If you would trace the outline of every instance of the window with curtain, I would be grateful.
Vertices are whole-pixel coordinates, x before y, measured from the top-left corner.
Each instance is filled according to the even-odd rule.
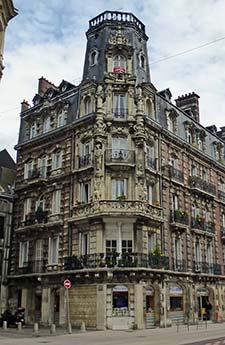
[[[59,238],[57,237],[52,237],[50,238],[49,239],[49,264],[52,265],[54,264],[58,264],[58,250]]]
[[[112,198],[115,200],[120,197],[125,196],[127,196],[127,179],[113,179],[112,182]]]

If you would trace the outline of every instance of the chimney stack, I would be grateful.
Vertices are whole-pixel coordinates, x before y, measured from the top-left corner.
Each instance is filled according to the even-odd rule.
[[[23,100],[21,104],[21,113],[29,109],[30,107],[29,103],[27,102],[29,101]]]
[[[39,78],[38,90],[38,94],[42,97],[49,88],[54,88],[52,89],[58,90],[58,89],[54,84],[50,82],[46,79],[44,77],[40,77],[42,78]]]
[[[199,116],[199,103],[198,99],[200,98],[195,92],[191,92],[193,93],[186,94],[178,97],[175,101],[176,102],[176,106],[184,111],[189,115],[194,118],[198,123],[200,119]]]

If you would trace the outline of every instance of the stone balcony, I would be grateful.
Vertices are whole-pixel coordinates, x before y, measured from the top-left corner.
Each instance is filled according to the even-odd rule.
[[[76,220],[99,216],[123,216],[127,217],[131,216],[135,217],[136,216],[141,216],[150,219],[154,221],[161,222],[163,221],[163,214],[162,209],[156,206],[151,205],[146,202],[142,201],[120,200],[100,200],[96,201],[86,204],[81,204],[73,206],[73,216],[71,220],[76,219]]]
[[[118,165],[125,164],[134,165],[135,161],[135,153],[133,150],[121,149],[107,149],[105,152],[105,160],[106,164],[120,164]]]

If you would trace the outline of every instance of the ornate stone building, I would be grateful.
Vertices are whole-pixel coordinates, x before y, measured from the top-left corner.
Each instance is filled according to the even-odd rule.
[[[16,16],[18,13],[16,9],[14,8],[12,0],[0,0],[0,81],[2,76],[4,67],[3,64],[3,57],[4,45],[6,28],[8,24],[9,20]]]
[[[174,320],[195,322],[206,317],[206,303],[210,302],[212,309],[207,314],[207,318],[224,317],[225,280],[224,273],[225,186],[224,143],[220,135],[212,128],[204,128],[199,121],[199,96],[193,93],[182,96],[172,103],[170,89],[158,92],[151,82],[148,59],[145,26],[133,14],[106,11],[90,21],[87,33],[87,46],[82,83],[78,87],[63,80],[59,87],[40,77],[38,90],[31,107],[25,100],[22,104],[20,132],[18,146],[16,192],[10,275],[9,306],[21,305],[26,308],[28,322],[56,323],[65,324],[67,319],[66,296],[63,281],[68,277],[73,285],[69,291],[71,324],[79,326],[82,321],[89,327],[117,329],[140,328],[168,325]]]

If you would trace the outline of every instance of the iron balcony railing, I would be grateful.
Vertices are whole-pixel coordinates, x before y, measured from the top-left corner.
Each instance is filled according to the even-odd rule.
[[[171,166],[169,168],[170,178],[172,178],[182,183],[184,182],[184,175],[183,171],[182,171]]]
[[[220,190],[218,190],[218,196],[221,201],[225,202],[225,192]]]
[[[156,170],[157,165],[157,161],[156,158],[150,157],[151,156],[146,156],[146,165],[148,168],[152,168],[152,169]]]
[[[31,170],[28,171],[28,179],[35,179],[46,178],[47,174],[47,168],[46,166],[42,166],[42,167],[35,168]]]
[[[48,216],[47,218],[48,212],[43,210],[42,211],[38,210],[36,212],[32,212],[28,213],[25,217],[24,225],[26,226],[35,224],[36,223],[46,223],[48,218]]]
[[[207,193],[215,195],[216,193],[216,188],[214,184],[210,183],[209,182],[204,180],[197,176],[190,176],[189,179],[189,183],[190,187],[194,188],[195,189],[201,190]]]
[[[217,275],[221,275],[221,265],[217,264],[218,263],[214,263],[198,262],[194,261],[193,264],[193,270],[195,273],[212,274]]]
[[[17,267],[16,272],[16,274],[23,274],[40,273],[44,273],[46,272],[46,268],[47,262],[46,260],[36,260],[34,261],[24,262],[22,267]]]
[[[198,216],[194,218],[193,216],[191,219],[191,226],[192,228],[201,230],[214,234],[215,232],[215,223],[211,221],[207,221],[207,223],[204,218],[200,216]]]
[[[178,272],[186,272],[187,270],[187,264],[185,260],[183,259],[179,259],[173,258],[172,263],[172,267],[173,271]]]
[[[124,253],[120,254],[116,252],[109,252],[111,253],[90,254],[88,255],[67,257],[65,260],[65,270],[73,270],[86,268],[115,267],[137,267],[157,269],[169,269],[169,258],[165,256],[157,256],[144,254],[130,253]]]
[[[113,107],[112,114],[113,112],[113,117],[116,119],[126,119],[127,117],[127,108],[123,108],[118,107],[114,108]]]
[[[133,150],[119,149],[109,149],[105,151],[105,156],[107,164],[108,163],[123,163],[134,164],[135,160],[135,153]]]
[[[92,159],[91,154],[85,154],[87,155],[79,156],[79,168],[81,168],[89,166],[92,164]]]
[[[184,211],[178,209],[176,210],[171,210],[171,222],[174,223],[178,223],[186,225],[190,224],[189,223],[189,219],[188,214]]]

